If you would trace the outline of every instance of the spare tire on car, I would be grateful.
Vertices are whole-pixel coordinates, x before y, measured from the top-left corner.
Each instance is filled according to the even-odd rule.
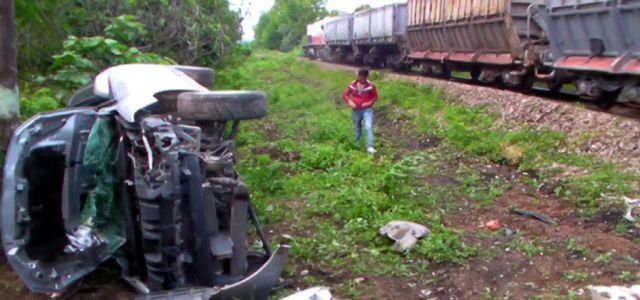
[[[200,121],[227,121],[257,119],[266,116],[268,112],[267,105],[267,96],[264,92],[254,91],[216,91],[214,92],[186,92],[179,95],[177,102],[177,116],[187,120]]]

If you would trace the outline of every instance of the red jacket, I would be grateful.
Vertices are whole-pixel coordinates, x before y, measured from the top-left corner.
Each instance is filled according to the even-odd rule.
[[[347,99],[351,97],[356,106],[354,109],[363,109],[371,107],[378,99],[378,94],[376,86],[372,82],[368,81],[359,91],[358,86],[358,81],[356,80],[349,85],[346,90],[343,94],[343,100],[348,104]]]

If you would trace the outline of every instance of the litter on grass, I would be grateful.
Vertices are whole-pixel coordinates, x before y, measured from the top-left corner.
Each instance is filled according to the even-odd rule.
[[[418,240],[427,236],[430,234],[430,230],[424,226],[416,223],[405,221],[392,221],[380,229],[379,233],[386,236],[395,241],[393,248],[395,251],[402,252],[408,251],[414,247]]]

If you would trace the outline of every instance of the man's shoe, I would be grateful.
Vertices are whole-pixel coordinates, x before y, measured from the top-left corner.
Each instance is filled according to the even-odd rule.
[[[367,151],[369,154],[373,154],[377,153],[376,149],[372,147],[368,147],[367,150]]]

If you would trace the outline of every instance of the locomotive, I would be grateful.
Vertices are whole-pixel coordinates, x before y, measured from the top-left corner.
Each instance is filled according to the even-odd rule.
[[[404,3],[398,3],[324,20],[309,26],[322,29],[308,32],[311,43],[305,46],[305,56],[330,62],[361,64],[373,67],[388,67],[401,70],[415,69],[425,74],[449,78],[453,72],[468,72],[471,80],[486,83],[497,82],[509,87],[526,91],[532,88],[535,82],[545,83],[551,92],[558,92],[565,86],[572,85],[581,97],[594,100],[605,107],[616,102],[640,104],[640,14],[640,0],[409,0]]]

